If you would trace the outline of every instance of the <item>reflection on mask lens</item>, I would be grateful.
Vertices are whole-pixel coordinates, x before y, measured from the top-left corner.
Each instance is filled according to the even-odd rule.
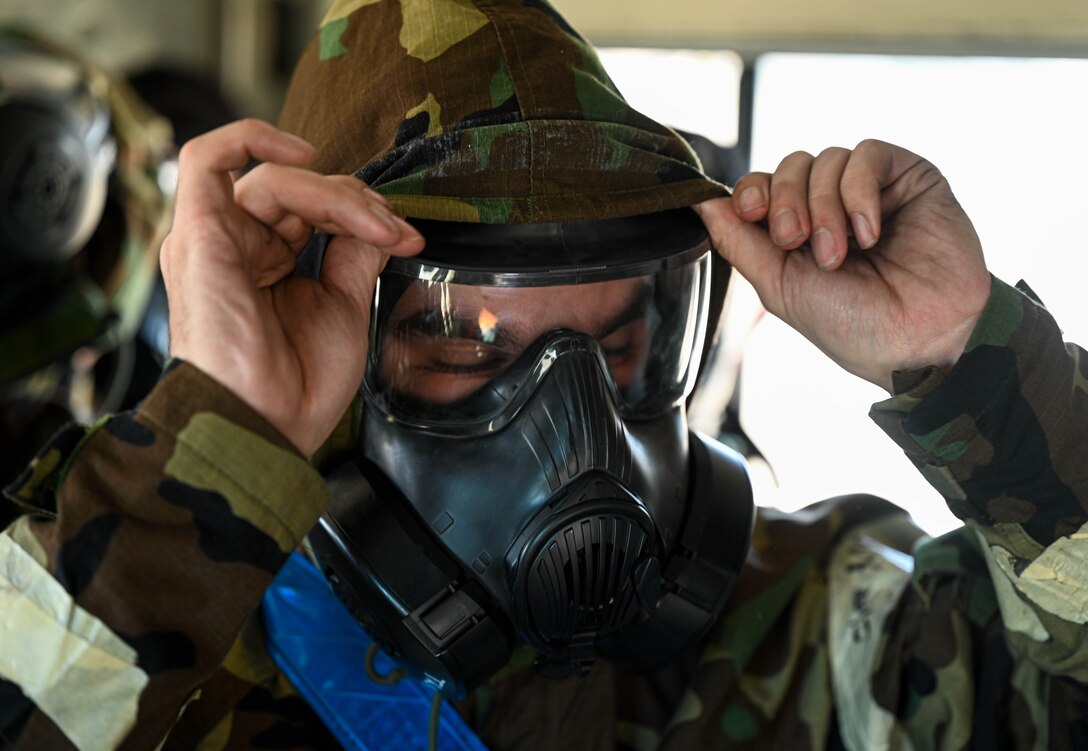
[[[494,401],[480,401],[481,392],[532,387],[533,378],[547,371],[539,365],[554,337],[577,335],[592,341],[625,411],[636,414],[669,406],[686,395],[704,299],[708,258],[674,269],[630,278],[584,284],[523,287],[494,287],[411,279],[399,274],[384,274],[376,300],[367,385],[377,402],[395,417],[427,420],[493,418]]]

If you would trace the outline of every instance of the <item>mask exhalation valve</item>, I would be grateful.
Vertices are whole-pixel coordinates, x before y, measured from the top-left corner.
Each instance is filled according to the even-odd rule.
[[[598,652],[597,643],[653,611],[659,598],[661,578],[654,526],[643,505],[613,483],[597,478],[586,478],[590,481],[572,495],[576,501],[549,513],[530,528],[526,544],[521,548],[514,587],[516,615],[522,630],[541,653],[536,664],[538,672],[549,677],[589,673]]]

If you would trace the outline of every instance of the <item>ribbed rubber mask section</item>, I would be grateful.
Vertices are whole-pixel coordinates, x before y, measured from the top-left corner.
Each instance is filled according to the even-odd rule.
[[[571,523],[554,528],[544,537],[530,565],[525,584],[530,621],[538,636],[546,643],[554,645],[573,645],[582,644],[619,629],[634,619],[640,611],[639,582],[644,580],[648,561],[656,564],[656,559],[646,558],[651,538],[637,517],[614,510],[585,514]]]

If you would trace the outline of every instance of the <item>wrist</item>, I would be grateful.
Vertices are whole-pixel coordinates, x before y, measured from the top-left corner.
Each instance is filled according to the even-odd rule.
[[[936,334],[916,343],[915,349],[886,370],[878,384],[891,394],[895,393],[893,378],[895,373],[910,372],[932,367],[946,374],[952,371],[970,345],[984,313],[992,298],[993,288],[992,277],[986,273],[984,283],[978,285],[971,295],[964,294],[959,300],[949,300],[947,307],[939,311],[942,316],[955,322],[943,326]],[[923,313],[921,330],[926,330]]]

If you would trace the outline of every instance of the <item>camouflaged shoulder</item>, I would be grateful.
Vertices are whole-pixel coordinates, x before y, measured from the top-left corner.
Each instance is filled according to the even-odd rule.
[[[969,528],[959,535],[968,536],[979,554],[974,564],[985,566],[1013,657],[1052,675],[1082,682],[1088,681],[1088,464],[1084,460],[1088,437],[1088,358],[1081,347],[1064,343],[1057,325],[1047,311],[1029,295],[994,279],[991,297],[961,359],[946,376],[934,367],[896,376],[897,395],[874,406],[871,416],[901,447]],[[945,560],[964,562],[971,556],[957,555]]]
[[[0,606],[6,629],[0,649],[0,740],[13,748],[153,748],[161,745],[187,703],[197,700],[201,686],[219,666],[277,570],[326,506],[327,492],[321,478],[288,441],[226,389],[190,365],[175,361],[137,412],[115,415],[87,430],[70,428],[60,432],[5,494],[24,513],[0,535]]]

